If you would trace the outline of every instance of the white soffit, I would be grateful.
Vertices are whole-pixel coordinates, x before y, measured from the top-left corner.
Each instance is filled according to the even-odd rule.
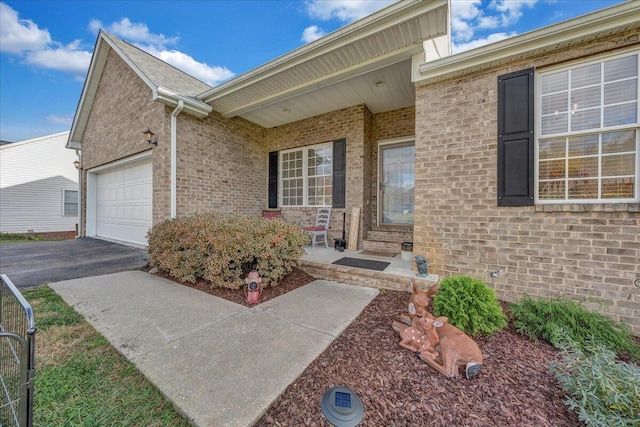
[[[448,28],[448,0],[404,0],[272,61],[247,73],[220,85],[199,96],[225,117],[241,116],[264,127],[271,127],[341,108],[366,103],[373,112],[384,111],[413,104],[414,100],[410,58],[415,54],[423,51],[422,41],[446,35]],[[374,85],[376,81],[385,81],[385,86],[398,87],[402,95],[394,95],[390,98],[406,96],[403,101],[393,100],[377,102],[380,93],[384,91]],[[389,76],[382,80],[375,80],[380,76]],[[407,85],[411,86],[409,95]]]
[[[431,83],[509,62],[515,58],[542,54],[560,49],[564,47],[590,41],[600,37],[629,30],[640,28],[640,1],[633,0],[570,20],[474,49],[430,62],[419,65],[419,77],[414,79],[417,84]]]

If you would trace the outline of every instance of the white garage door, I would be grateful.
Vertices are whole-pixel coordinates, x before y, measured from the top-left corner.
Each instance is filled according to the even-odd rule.
[[[145,161],[120,167],[97,174],[96,179],[96,236],[143,245],[147,244],[146,234],[152,225],[152,161]]]

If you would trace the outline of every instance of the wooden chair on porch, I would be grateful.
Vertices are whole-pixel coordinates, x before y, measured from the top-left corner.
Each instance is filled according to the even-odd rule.
[[[324,239],[325,245],[328,249],[329,247],[327,233],[330,221],[331,208],[318,208],[315,226],[311,226],[303,227],[303,230],[312,234],[312,248],[316,249],[317,237],[321,235]]]

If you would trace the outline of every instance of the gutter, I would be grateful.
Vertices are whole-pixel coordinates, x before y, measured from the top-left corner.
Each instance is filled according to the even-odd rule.
[[[184,108],[184,102],[180,98],[177,102],[177,106],[173,111],[171,115],[171,140],[170,147],[171,151],[170,156],[170,181],[171,185],[170,194],[170,218],[173,219],[177,216],[177,181],[176,183],[177,175],[177,116],[181,113]]]
[[[80,149],[76,149],[76,155],[80,163],[80,167],[78,169],[78,187],[79,185],[78,192],[78,225],[77,234],[76,238],[79,238],[83,236],[83,221],[82,208],[83,204],[81,203],[82,195],[82,179],[83,175],[82,156]]]

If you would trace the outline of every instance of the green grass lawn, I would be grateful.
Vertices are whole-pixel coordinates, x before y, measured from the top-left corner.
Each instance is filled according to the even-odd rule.
[[[13,233],[0,233],[0,243],[7,243],[11,242],[12,243],[30,241],[36,241],[43,240],[43,237],[38,235],[33,234]]]
[[[90,325],[49,287],[41,287],[33,290],[25,291],[24,295],[34,309],[37,329],[36,340],[36,363],[34,421],[34,426],[189,426],[189,424],[155,388]]]

